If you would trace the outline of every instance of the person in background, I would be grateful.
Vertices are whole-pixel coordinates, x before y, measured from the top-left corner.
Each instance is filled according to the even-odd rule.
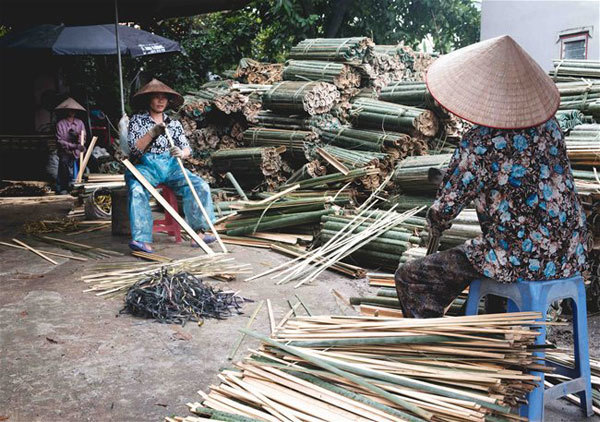
[[[82,132],[85,140],[85,127],[83,121],[75,116],[78,113],[87,111],[77,101],[69,97],[54,109],[61,118],[57,123],[56,128],[57,150],[59,159],[56,192],[60,194],[67,194],[71,187],[74,176],[74,164],[75,160],[81,153],[85,151],[85,146],[81,144],[81,140]]]
[[[395,275],[396,290],[405,317],[427,318],[442,316],[446,307],[475,279],[490,278],[502,283],[567,278],[587,270],[588,233],[584,211],[577,194],[562,132],[554,116],[560,102],[560,96],[555,84],[531,57],[509,36],[501,36],[460,49],[438,59],[428,70],[426,83],[433,98],[450,112],[474,124],[459,143],[440,186],[436,200],[427,213],[431,239],[438,239],[464,207],[472,203],[476,209],[483,235],[460,246],[411,261],[399,267]]]
[[[136,93],[131,101],[135,107],[146,111],[134,115],[129,122],[128,144],[132,161],[137,162],[136,167],[145,178],[154,186],[164,184],[183,197],[183,207],[186,220],[191,227],[196,230],[207,244],[215,241],[215,237],[204,233],[209,227],[200,210],[177,162],[177,158],[184,159],[192,153],[180,122],[169,118],[165,113],[166,107],[179,108],[183,103],[183,97],[178,93],[157,79],[153,79]],[[129,245],[132,250],[151,253],[153,220],[149,203],[149,193],[130,172],[126,172],[126,180],[129,191],[129,209],[132,239]],[[209,186],[202,178],[186,170],[203,205],[212,223],[215,219],[212,200]],[[175,145],[171,147],[165,132],[168,131]]]

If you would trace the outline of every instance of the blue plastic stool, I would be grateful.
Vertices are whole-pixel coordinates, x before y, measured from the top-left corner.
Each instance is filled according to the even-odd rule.
[[[528,281],[509,284],[502,283],[489,279],[477,280],[471,283],[466,308],[466,315],[477,315],[480,299],[490,294],[508,299],[508,312],[531,311],[542,312],[542,321],[546,321],[547,308],[555,301],[565,299],[571,299],[573,303],[573,322],[575,369],[550,362],[546,363],[556,368],[555,372],[572,378],[572,380],[564,382],[547,389],[544,386],[544,373],[538,372],[531,373],[540,377],[541,381],[539,386],[527,395],[527,404],[521,406],[520,415],[526,417],[532,422],[542,422],[544,418],[544,405],[554,400],[567,395],[577,393],[581,401],[580,405],[585,414],[589,417],[593,416],[591,388],[591,376],[588,345],[586,297],[584,281],[580,275],[571,278],[546,281]],[[535,343],[541,345],[545,344],[546,338],[546,328],[542,325],[540,334],[537,338]],[[534,355],[544,359],[544,352],[535,352]]]

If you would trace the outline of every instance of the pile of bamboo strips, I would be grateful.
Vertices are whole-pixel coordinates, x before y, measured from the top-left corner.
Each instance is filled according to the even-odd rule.
[[[361,421],[392,422],[516,420],[520,419],[513,409],[524,402],[527,394],[541,379],[528,371],[546,371],[546,367],[535,358],[533,344],[539,332],[536,328],[539,312],[519,313],[440,318],[423,320],[382,317],[300,316],[280,323],[269,337],[244,329],[243,333],[260,340],[262,344],[232,369],[221,371],[219,385],[212,385],[208,394],[200,391],[201,402],[188,403],[191,412],[201,416],[230,421]],[[167,418],[168,422],[186,420],[181,418]]]
[[[327,38],[307,39],[299,42],[296,46],[292,47],[288,56],[290,59],[303,60],[313,60],[334,61],[358,64],[368,61],[373,53],[374,44],[372,40],[366,37],[354,37],[352,38]]]
[[[84,292],[94,292],[96,296],[111,296],[122,294],[130,287],[147,275],[162,271],[172,271],[176,272],[185,271],[197,277],[211,277],[223,275],[232,276],[249,272],[250,264],[238,264],[234,258],[230,258],[223,254],[215,254],[213,255],[203,255],[164,262],[146,263],[116,262],[97,266],[81,277],[82,281],[90,285]]]
[[[285,81],[276,84],[267,92],[262,95],[263,106],[271,110],[294,113],[300,113],[305,112],[311,115],[326,113],[330,111],[340,99],[340,93],[336,87],[332,84],[324,82],[307,82]]]
[[[224,174],[231,171],[245,176],[237,179],[243,187],[255,187],[264,183],[268,190],[273,190],[284,183],[287,176],[291,173],[291,169],[282,159],[280,155],[286,151],[286,147],[256,147],[254,148],[241,148],[222,150],[217,151],[211,154],[213,169],[216,173]]]
[[[250,58],[242,58],[239,63],[234,75],[234,78],[242,80],[250,84],[272,84],[282,80],[283,65],[278,63],[265,63],[259,62]]]
[[[333,173],[308,179],[291,182],[289,180],[286,184],[281,186],[280,189],[289,187],[291,183],[298,183],[302,189],[308,189],[322,187],[326,187],[329,185],[337,185],[357,180],[358,182],[362,183],[363,187],[378,188],[379,184],[375,185],[372,181],[381,179],[380,174],[381,174],[380,169],[373,167],[364,167],[357,169],[346,172],[347,173],[341,172]]]
[[[290,81],[319,81],[331,83],[336,86],[343,95],[350,95],[354,90],[360,86],[361,80],[361,75],[356,69],[343,63],[321,61],[299,60],[288,60],[285,65],[283,72],[283,79]]]
[[[377,129],[385,131],[395,131],[419,135],[426,137],[426,138],[433,137],[438,133],[439,127],[439,120],[432,111],[381,101],[362,98],[353,100],[350,112],[350,117],[353,123],[360,127],[365,127]]]
[[[396,226],[415,215],[420,210],[416,209],[400,214],[396,213],[392,210],[386,212],[378,213],[370,209],[378,202],[377,195],[385,186],[387,179],[363,204],[355,216],[349,221],[326,242],[319,247],[304,255],[248,279],[251,280],[275,273],[272,279],[278,279],[277,285],[296,279],[297,283],[294,287],[298,287],[315,279],[330,266],[345,258],[373,240],[383,233]],[[365,227],[361,227],[365,222],[369,222]]]

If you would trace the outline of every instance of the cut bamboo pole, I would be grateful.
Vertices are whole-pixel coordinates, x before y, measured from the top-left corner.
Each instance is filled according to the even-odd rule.
[[[200,209],[203,216],[217,240],[220,246],[224,253],[228,253],[227,249],[221,239],[202,203],[199,197],[193,184],[190,179],[187,171],[180,157],[176,158],[181,170],[197,204]],[[165,128],[165,134],[172,148],[175,144],[167,128]]]
[[[187,233],[207,254],[211,255],[215,254],[198,235],[176,211],[171,206],[162,196],[145,178],[128,159],[122,161],[127,168],[136,178],[177,222]]]
[[[82,183],[82,179],[85,168],[86,167],[91,156],[97,140],[98,138],[95,136],[93,136],[89,146],[81,163],[80,166],[76,180],[77,183]]]
[[[242,343],[244,339],[246,334],[242,332],[239,337],[232,350],[227,358],[229,360],[233,360],[234,357]],[[247,324],[246,325],[246,329],[249,329],[253,323],[264,303],[264,300],[261,300],[256,308],[252,314]]]
[[[58,266],[58,262],[55,261],[43,253],[18,240],[18,239],[13,238],[12,241],[25,248],[41,257],[51,263]]]

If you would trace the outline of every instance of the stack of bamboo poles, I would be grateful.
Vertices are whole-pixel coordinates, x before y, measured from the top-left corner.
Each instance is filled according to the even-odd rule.
[[[295,46],[291,48],[289,55],[289,59],[304,60],[313,60],[334,61],[358,64],[368,61],[373,53],[374,44],[371,39],[364,37],[354,37],[352,38],[343,38],[307,39],[300,42]]]
[[[430,182],[428,177],[429,169],[433,167],[441,170],[445,170],[450,162],[452,154],[441,154],[437,155],[433,155],[413,157],[408,157],[398,163],[394,175],[394,180],[396,184],[402,192],[410,194],[427,195],[435,194],[438,188],[437,184]]]
[[[342,164],[346,170],[369,166],[373,166],[381,169],[380,176],[387,176],[387,172],[391,169],[392,159],[390,155],[383,153],[371,151],[360,151],[348,149],[330,145],[307,144],[305,147],[305,152],[310,159],[319,159],[320,156],[325,160],[332,158],[333,164]]]
[[[574,166],[594,166],[600,164],[600,124],[587,124],[574,127],[565,139],[566,146],[569,159]]]
[[[284,147],[256,147],[254,148],[241,148],[222,150],[217,151],[211,154],[213,168],[215,172],[222,174],[232,171],[237,175],[244,174],[243,178],[237,179],[243,187],[254,187],[258,185],[265,184],[268,190],[273,190],[284,183],[291,170],[287,164],[282,160],[281,155],[287,149]]]
[[[235,275],[248,273],[250,264],[237,264],[234,258],[229,258],[224,254],[215,254],[213,255],[201,255],[193,257],[161,262],[147,263],[113,262],[90,269],[90,273],[82,276],[80,280],[90,285],[84,292],[94,292],[96,296],[112,296],[122,294],[130,287],[146,276],[161,271],[188,272],[198,277],[210,277],[226,275],[228,279]]]
[[[332,84],[324,82],[307,82],[285,81],[276,84],[267,92],[262,95],[263,106],[271,110],[294,113],[301,113],[305,112],[311,115],[326,113],[332,109],[340,99],[340,93],[336,87]]]
[[[335,85],[343,96],[349,96],[360,86],[361,80],[361,75],[357,70],[350,66],[343,63],[321,61],[299,60],[288,60],[283,71],[283,79],[290,81],[318,81],[327,82]]]
[[[397,57],[403,66],[403,70],[402,77],[397,79],[409,81],[425,81],[425,74],[427,69],[435,59],[435,57],[428,53],[416,52],[408,46],[401,44],[396,45],[377,45],[373,48],[375,53],[385,54]]]
[[[356,181],[360,183],[366,188],[377,188],[380,184],[374,185],[373,180],[381,180],[380,175],[380,169],[373,167],[364,167],[358,169],[347,171],[349,172],[338,172],[316,177],[310,179],[300,180],[292,182],[289,179],[286,184],[281,186],[280,189],[288,188],[293,183],[299,184],[302,189],[308,189],[340,185],[338,184]]]
[[[435,106],[433,98],[429,92],[424,82],[404,81],[394,81],[380,91],[379,100],[405,105],[430,109]]]
[[[596,60],[580,60],[558,59],[553,61],[554,69],[549,72],[554,77],[559,79],[562,78],[587,78],[600,79],[600,61]]]
[[[362,98],[353,100],[350,115],[351,120],[356,126],[372,128],[387,131],[395,131],[413,134],[417,136],[422,136],[426,138],[434,137],[438,133],[439,127],[439,123],[438,119],[432,111],[381,101]]]
[[[283,65],[278,63],[262,63],[250,58],[242,58],[239,63],[234,75],[234,78],[239,79],[251,84],[272,84],[282,80]]]
[[[87,176],[87,181],[79,183],[74,183],[74,188],[79,190],[82,194],[87,195],[96,190],[101,188],[112,189],[117,189],[125,186],[125,179],[124,174],[110,174],[92,173]]]
[[[306,163],[301,166],[291,174],[286,183],[290,184],[305,180],[324,176],[327,174],[327,170],[326,166],[322,164],[319,160],[313,160]]]
[[[304,144],[308,142],[312,143],[318,140],[319,136],[314,132],[310,131],[278,129],[258,127],[252,127],[243,132],[243,138],[244,144],[250,147],[262,147],[266,146],[277,147],[282,146],[286,147],[286,151],[295,157],[299,156],[302,157],[304,150]]]
[[[527,395],[541,379],[528,371],[546,371],[546,367],[535,358],[533,345],[539,332],[536,328],[539,312],[520,313],[441,318],[422,320],[379,317],[306,316],[282,321],[269,337],[244,329],[243,333],[260,340],[261,344],[233,369],[223,370],[219,376],[221,384],[210,386],[210,393],[199,392],[202,402],[188,403],[191,413],[220,420],[240,421],[362,421],[391,422],[519,420],[513,409],[524,402]],[[186,419],[168,417],[167,421],[180,421]]]
[[[260,101],[254,99],[250,96],[241,93],[230,84],[226,82],[220,82],[219,84],[209,83],[205,84],[198,91],[190,91],[185,97],[185,102],[192,104],[199,104],[201,100],[208,101],[212,106],[226,114],[237,113],[242,113],[248,121],[253,121],[255,117],[261,109]]]
[[[421,139],[414,138],[407,134],[396,132],[381,131],[358,129],[354,129],[350,127],[345,127],[338,129],[324,129],[320,130],[320,136],[323,141],[329,144],[353,150],[380,152],[388,154],[395,160],[399,160],[409,156],[426,154],[428,150],[428,146],[426,142]]]

